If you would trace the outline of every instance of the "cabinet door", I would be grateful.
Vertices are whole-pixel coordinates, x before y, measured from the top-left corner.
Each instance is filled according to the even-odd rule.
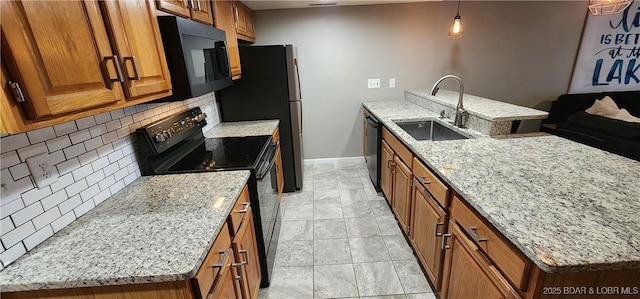
[[[245,215],[240,228],[233,240],[232,246],[234,250],[236,261],[242,265],[241,270],[241,274],[243,281],[243,298],[257,298],[257,294],[260,286],[261,278],[261,271],[259,261],[252,209],[250,209]]]
[[[434,286],[436,291],[440,291],[440,285],[442,276],[441,273],[443,258],[441,246],[441,236],[446,230],[446,213],[435,201],[417,181],[414,181],[411,226],[410,240],[418,257]]]
[[[276,151],[276,160],[275,164],[277,176],[276,175],[277,183],[278,195],[278,199],[281,199],[282,197],[284,185],[283,165],[282,164],[281,149],[279,144]]]
[[[246,24],[247,32],[247,37],[251,39],[252,42],[255,41],[255,24],[253,16],[253,12],[247,7],[245,5],[245,18],[247,25]]]
[[[128,99],[136,99],[151,95],[167,95],[171,95],[171,82],[156,16],[156,9],[151,1],[111,1],[103,1],[106,20],[112,29],[111,37],[122,66],[122,71],[124,75],[124,89]]]
[[[411,200],[411,184],[412,176],[411,171],[399,157],[395,155],[394,162],[393,175],[392,208],[399,222],[401,227],[407,235],[409,232]]]
[[[238,1],[234,1],[233,3],[233,7],[235,19],[235,23],[236,33],[239,35],[246,36],[247,34],[247,24],[246,20],[245,7],[242,3]]]
[[[446,250],[442,292],[441,297],[447,299],[488,298],[521,298],[511,287],[506,280],[502,277],[494,266],[489,263],[479,250],[462,232],[452,221],[450,224],[450,233],[449,248]]]
[[[383,139],[382,144],[380,163],[381,175],[380,182],[381,188],[388,202],[392,205],[392,174],[393,152],[387,143]]]
[[[181,16],[188,18],[190,17],[190,13],[189,4],[191,0],[156,0],[156,4],[158,9],[169,13]]]
[[[121,86],[112,82],[117,79],[116,70],[107,33],[97,1],[0,1],[2,35],[2,53],[9,71],[8,78],[19,83],[27,101],[22,104],[28,119],[40,119],[112,104],[123,98]]]
[[[233,80],[239,79],[241,75],[241,68],[238,45],[237,37],[235,29],[235,18],[233,5],[231,0],[221,0],[219,1],[213,1],[213,8],[215,27],[224,31],[225,31],[226,35],[227,47],[232,76]]]
[[[242,298],[242,294],[240,288],[238,271],[240,271],[240,264],[236,263],[234,256],[231,253],[226,259],[221,262],[222,268],[214,285],[211,294],[208,296],[202,298],[215,299],[229,299]],[[227,249],[231,252],[231,248]]]
[[[368,157],[368,149],[367,145],[368,141],[367,130],[367,122],[366,118],[368,114],[368,112],[365,108],[364,110],[363,117],[363,155],[365,159],[366,162],[369,162],[367,161]]]
[[[194,6],[191,11],[191,19],[197,21],[210,25],[213,25],[213,20],[211,8],[211,4],[209,0],[192,0]]]

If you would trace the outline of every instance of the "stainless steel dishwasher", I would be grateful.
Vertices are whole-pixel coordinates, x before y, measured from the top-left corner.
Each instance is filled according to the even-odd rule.
[[[368,113],[366,117],[366,125],[367,147],[367,164],[370,178],[377,192],[381,192],[380,183],[380,178],[381,174],[380,167],[381,143],[382,137],[382,127],[378,119],[374,117],[371,113]]]

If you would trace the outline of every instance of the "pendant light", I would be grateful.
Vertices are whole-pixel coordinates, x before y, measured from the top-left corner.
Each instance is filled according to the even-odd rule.
[[[633,0],[590,0],[589,5],[589,9],[592,15],[609,15],[614,14],[621,13],[628,7],[629,7]]]
[[[457,39],[461,37],[463,33],[463,30],[461,22],[461,18],[459,14],[460,8],[460,0],[458,2],[458,6],[457,13],[454,19],[454,23],[449,31],[449,38],[453,39]]]

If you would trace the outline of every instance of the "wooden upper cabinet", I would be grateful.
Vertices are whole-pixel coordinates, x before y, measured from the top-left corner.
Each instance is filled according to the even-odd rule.
[[[154,94],[163,94],[170,95],[171,82],[158,25],[155,10],[152,3],[148,1],[105,1],[100,3],[105,7],[105,15],[107,23],[111,25],[112,29],[111,37],[121,64],[121,68],[125,82],[124,89],[127,97],[133,99]]]
[[[213,2],[213,10],[215,25],[216,28],[225,31],[226,37],[228,54],[232,76],[233,80],[239,79],[241,75],[241,67],[237,37],[235,25],[235,18],[233,4],[231,0],[217,0]]]
[[[252,12],[251,10],[239,1],[234,1],[233,4],[234,13],[235,21],[235,27],[238,38],[239,39],[253,43],[255,40],[255,25]]]
[[[123,98],[123,93],[119,84],[112,84],[118,78],[106,28],[97,1],[1,1],[2,37],[2,55],[11,75],[7,75],[8,79],[18,83],[25,98],[24,111],[28,119],[39,119],[112,104]]]
[[[211,6],[210,1],[206,0],[156,0],[157,9],[176,15],[180,16],[204,23],[209,25],[213,25],[213,20],[211,12]]]

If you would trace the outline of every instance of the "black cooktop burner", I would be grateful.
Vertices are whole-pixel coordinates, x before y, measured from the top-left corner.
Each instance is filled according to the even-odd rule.
[[[255,168],[258,159],[261,153],[266,147],[270,136],[249,136],[247,137],[209,138],[205,139],[198,147],[188,154],[181,160],[169,168],[169,172],[205,171],[210,170],[216,170],[247,169]]]

